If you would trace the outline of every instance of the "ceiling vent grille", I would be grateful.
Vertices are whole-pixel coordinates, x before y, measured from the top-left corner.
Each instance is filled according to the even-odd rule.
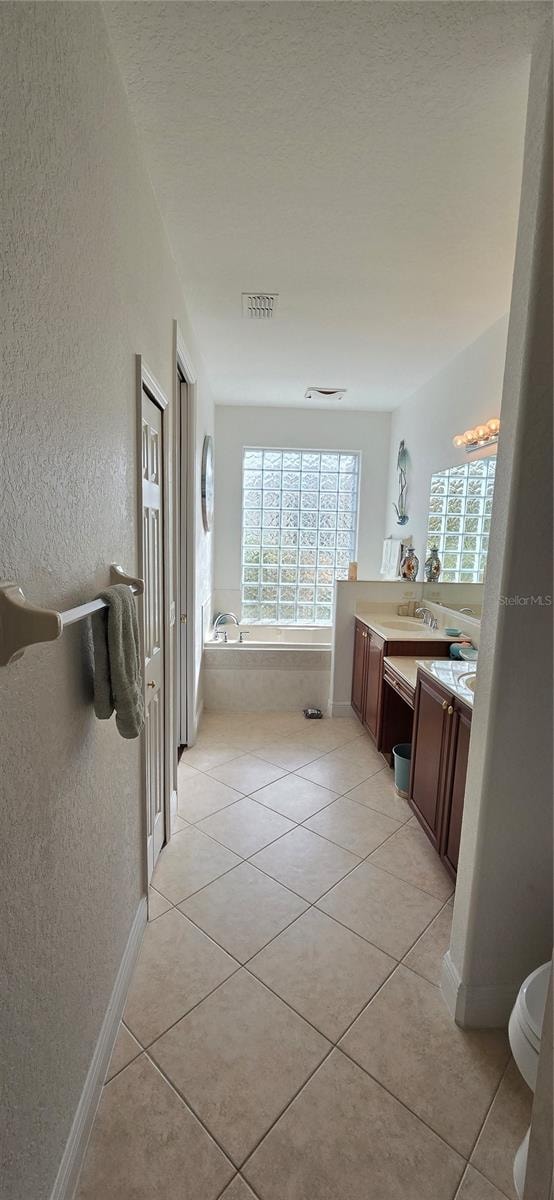
[[[278,298],[278,293],[242,293],[242,314],[244,318],[267,320],[273,318],[277,306]]]
[[[332,398],[338,400],[342,399],[346,393],[347,389],[341,388],[331,388],[317,387],[313,386],[308,388],[305,393],[305,398],[309,400],[316,399],[319,397],[327,399]]]

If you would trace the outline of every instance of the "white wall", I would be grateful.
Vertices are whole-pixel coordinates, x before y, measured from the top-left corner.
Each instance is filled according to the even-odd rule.
[[[452,443],[452,436],[500,414],[508,319],[507,314],[457,356],[392,414],[389,471],[384,536],[412,535],[413,544],[420,560],[420,578],[422,578],[426,544],[428,507],[431,475],[435,472],[467,460],[465,450],[457,450]],[[399,442],[404,439],[409,455],[407,507],[410,521],[401,528],[397,523],[393,505],[398,496],[398,479],[396,465]]]
[[[523,179],[503,394],[503,431],[500,443],[487,576],[485,583],[477,688],[473,717],[451,946],[442,977],[446,998],[460,1025],[499,1025],[506,1022],[519,987],[529,972],[550,958],[552,946],[552,870],[553,823],[552,800],[552,390],[552,43],[548,25],[532,59],[524,156]]]
[[[198,446],[212,421],[211,405],[178,280],[97,3],[1,4],[3,149],[3,397],[0,406],[0,469],[3,505],[0,576],[17,579],[30,599],[50,607],[67,607],[89,598],[108,581],[108,563],[118,560],[132,572],[138,564],[135,353],[141,352],[165,392],[174,399],[173,322],[176,318],[199,371]],[[33,647],[0,674],[0,780],[2,811],[0,960],[5,987],[0,1016],[4,1090],[2,1195],[11,1200],[48,1200],[142,890],[142,817],[139,788],[139,744],[120,739],[113,722],[96,722],[91,703],[91,673],[82,624],[68,629],[59,642]],[[197,601],[210,586],[210,553],[207,541],[197,553],[202,570]]]
[[[240,600],[242,470],[242,454],[244,446],[326,449],[361,452],[361,467],[359,534],[358,548],[359,578],[378,579],[381,562],[383,530],[389,454],[390,414],[386,413],[229,406],[216,406],[215,479],[215,600],[217,607],[229,607],[238,612]]]

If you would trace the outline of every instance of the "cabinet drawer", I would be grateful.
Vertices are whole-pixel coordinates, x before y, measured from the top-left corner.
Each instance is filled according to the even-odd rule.
[[[390,685],[405,702],[413,709],[414,705],[414,698],[415,692],[405,680],[400,677],[385,663],[384,670],[384,679],[386,683]]]

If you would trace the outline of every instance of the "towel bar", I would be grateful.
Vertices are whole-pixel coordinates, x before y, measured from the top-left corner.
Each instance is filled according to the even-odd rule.
[[[25,648],[33,644],[54,640],[60,637],[64,628],[81,620],[107,606],[103,600],[97,599],[61,612],[41,608],[28,600],[19,586],[13,581],[1,581],[0,586],[0,666],[5,666],[21,657]],[[137,596],[144,593],[144,581],[129,575],[117,563],[110,566],[110,584],[127,584]]]

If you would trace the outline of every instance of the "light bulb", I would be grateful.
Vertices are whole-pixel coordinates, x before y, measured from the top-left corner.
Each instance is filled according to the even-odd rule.
[[[464,442],[466,445],[474,443],[477,439],[476,438],[476,431],[473,429],[469,429],[464,432],[463,437]]]
[[[486,439],[490,436],[490,431],[487,425],[480,425],[475,428],[475,433],[479,441],[482,441]]]
[[[487,426],[489,433],[494,436],[499,433],[500,425],[500,420],[497,418],[493,418],[487,422]]]
[[[453,445],[457,448],[462,448],[465,444],[464,435],[455,435],[453,439]]]

